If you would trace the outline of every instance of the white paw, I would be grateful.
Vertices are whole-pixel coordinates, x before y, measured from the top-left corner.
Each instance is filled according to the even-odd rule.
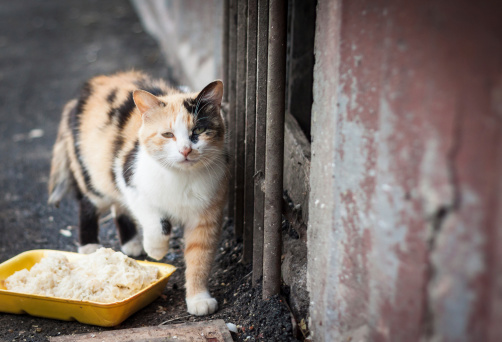
[[[146,238],[144,238],[144,249],[148,256],[156,260],[160,260],[161,259],[167,254],[169,247],[169,239],[160,239],[156,240],[151,238],[150,239]]]
[[[141,237],[137,234],[135,237],[123,245],[121,247],[121,251],[125,254],[132,257],[137,257],[143,254],[144,250],[143,249],[143,245],[141,239]]]
[[[207,292],[203,292],[196,295],[186,299],[187,306],[187,310],[190,314],[200,316],[211,314],[215,312],[218,308],[218,304],[216,300]]]
[[[86,244],[86,245],[78,247],[78,252],[81,254],[89,254],[93,253],[98,250],[98,249],[103,247],[102,245],[98,244]]]

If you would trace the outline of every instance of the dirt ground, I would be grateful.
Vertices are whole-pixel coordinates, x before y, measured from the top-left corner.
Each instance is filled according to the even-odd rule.
[[[261,285],[253,288],[251,284],[251,267],[239,262],[242,251],[242,244],[236,242],[233,236],[233,225],[226,225],[210,281],[210,291],[218,301],[220,308],[214,315],[203,317],[192,316],[187,313],[184,298],[184,266],[182,250],[183,242],[182,231],[176,230],[170,243],[171,250],[163,261],[176,266],[177,270],[170,279],[168,284],[162,295],[151,304],[133,315],[121,324],[113,328],[104,328],[87,325],[76,322],[66,322],[21,315],[0,314],[0,341],[47,341],[49,336],[67,335],[115,329],[122,329],[207,320],[222,319],[227,323],[234,323],[238,328],[238,334],[231,334],[236,341],[294,341],[291,314],[283,297],[279,296],[266,300],[261,300]],[[119,243],[112,222],[104,222],[101,237],[103,244],[108,247],[119,248]]]
[[[68,197],[58,210],[46,205],[47,195],[46,191],[51,149],[55,138],[61,109],[64,103],[75,95],[83,82],[94,75],[132,68],[144,70],[154,75],[170,80],[170,74],[153,39],[144,32],[129,2],[121,0],[104,1],[52,0],[18,0],[2,3],[0,11],[0,263],[24,251],[39,248],[76,251],[77,221],[76,203]],[[251,288],[251,268],[239,263],[242,246],[232,238],[232,224],[226,224],[210,283],[210,289],[220,303],[220,309],[210,317],[197,318],[188,315],[184,304],[182,241],[182,232],[174,231],[170,252],[163,261],[178,267],[161,297],[114,329],[118,329],[221,318],[240,327],[234,338],[240,341],[293,341],[291,317],[283,296],[262,301],[260,288]],[[73,322],[66,322],[33,317],[0,313],[0,341],[47,341],[49,336],[98,331],[105,329]],[[100,233],[101,242],[105,247],[120,248],[112,222],[104,220]]]

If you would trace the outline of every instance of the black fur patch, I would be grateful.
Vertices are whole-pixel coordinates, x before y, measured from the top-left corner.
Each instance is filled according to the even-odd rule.
[[[136,158],[139,146],[139,142],[137,141],[136,140],[134,147],[128,153],[125,159],[125,161],[123,167],[123,177],[128,187],[129,185],[130,187],[131,178],[133,174],[133,168]]]
[[[196,134],[192,133],[192,135],[190,137],[190,141],[195,144],[198,142],[199,138],[199,134]]]
[[[110,123],[116,119],[119,130],[122,130],[131,116],[136,106],[135,105],[132,91],[128,95],[127,99],[123,102],[117,107],[111,107],[108,112],[108,123]]]
[[[224,134],[224,129],[218,107],[209,101],[202,101],[199,97],[193,98],[185,99],[183,103],[185,109],[195,117],[195,125],[193,131],[198,128],[204,128],[207,133],[218,138],[222,138]],[[194,143],[198,142],[199,136],[193,133],[192,134],[189,139]]]
[[[79,241],[81,246],[92,243],[98,243],[98,218],[97,211],[96,207],[92,204],[88,198],[84,196],[79,202]]]
[[[184,100],[183,104],[186,109],[190,114],[195,115],[196,115],[197,102],[197,98],[189,98]]]
[[[114,88],[116,89],[113,89],[107,97],[107,102],[111,105],[113,105],[114,100],[115,101],[118,89]]]
[[[117,125],[119,132],[114,142],[113,155],[116,156],[118,152],[122,147],[124,142],[124,139],[121,133],[122,130],[131,116],[136,106],[135,105],[132,92],[130,92],[127,98],[119,107],[115,108],[111,108],[109,112],[108,111],[109,120],[117,120]],[[112,168],[110,171],[114,182],[116,185],[116,176],[112,164]]]
[[[117,108],[111,107],[108,112],[108,123],[106,124],[111,124],[113,120],[113,118],[119,115],[117,112],[119,110],[115,109]]]
[[[102,194],[96,190],[92,183],[90,176],[87,169],[84,164],[80,152],[79,136],[80,134],[80,119],[83,112],[85,106],[89,98],[92,94],[92,88],[89,83],[85,83],[80,96],[76,109],[73,109],[70,113],[69,123],[72,133],[74,141],[74,149],[86,186],[87,190],[97,196],[102,197]]]
[[[115,223],[118,230],[120,242],[122,246],[123,245],[128,242],[136,236],[137,232],[136,226],[133,220],[132,220],[126,215],[120,215],[119,217],[115,218]]]
[[[114,141],[113,150],[113,156],[116,156],[121,147],[122,147],[124,140],[123,136],[120,134],[118,134]],[[112,164],[112,166],[111,170],[110,170],[113,182],[117,185],[117,176],[115,173],[114,168],[114,164]]]
[[[92,93],[92,87],[89,82],[86,82],[83,86],[81,90],[78,103],[76,108],[76,112],[80,115],[83,111],[84,107]]]
[[[168,219],[165,218],[161,220],[162,230],[162,234],[165,235],[170,235],[172,228],[172,226]]]
[[[135,105],[132,92],[130,92],[125,102],[122,103],[117,109],[114,113],[118,121],[118,127],[121,131],[126,124],[129,118],[130,118],[135,107]]]

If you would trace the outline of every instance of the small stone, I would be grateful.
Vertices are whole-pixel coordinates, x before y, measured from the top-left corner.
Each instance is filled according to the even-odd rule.
[[[63,229],[61,229],[60,232],[60,234],[66,237],[71,237],[72,235],[72,234],[69,230]]]
[[[231,323],[226,323],[227,327],[229,330],[230,331],[236,333],[238,332],[237,327],[235,324]]]

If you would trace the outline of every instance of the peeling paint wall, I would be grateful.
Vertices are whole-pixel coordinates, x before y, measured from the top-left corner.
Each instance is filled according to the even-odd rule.
[[[319,0],[317,18],[312,121],[312,154],[310,179],[311,185],[308,234],[309,260],[308,283],[311,300],[311,325],[315,341],[345,341],[349,338],[380,341],[497,341],[502,340],[501,260],[502,251],[502,5],[495,2],[354,1]]]

